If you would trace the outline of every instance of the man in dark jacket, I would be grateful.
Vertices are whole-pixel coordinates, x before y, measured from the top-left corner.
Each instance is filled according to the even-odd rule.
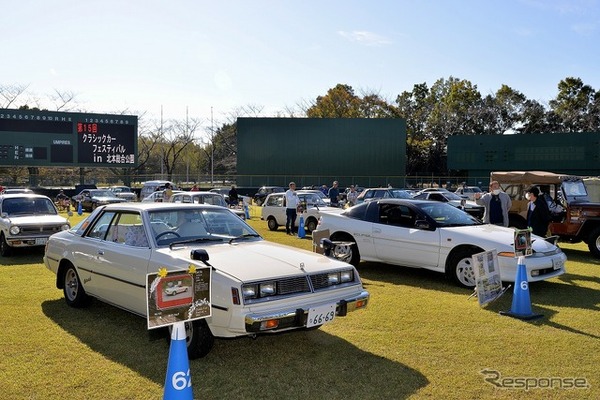
[[[531,187],[526,190],[526,199],[529,200],[527,215],[528,227],[532,228],[532,233],[542,237],[546,237],[550,220],[550,214],[547,203],[543,198],[539,196],[540,193],[538,188],[534,186]]]

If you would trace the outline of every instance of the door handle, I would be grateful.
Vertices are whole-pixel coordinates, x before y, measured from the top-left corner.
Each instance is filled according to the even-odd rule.
[[[98,255],[104,255],[104,251],[102,250],[98,250]]]

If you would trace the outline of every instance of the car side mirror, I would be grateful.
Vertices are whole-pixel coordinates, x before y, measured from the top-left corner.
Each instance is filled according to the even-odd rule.
[[[432,230],[430,224],[425,220],[416,220],[415,223],[415,228],[420,229],[428,230]]]
[[[195,249],[191,251],[190,257],[192,260],[196,260],[201,261],[206,264],[209,259],[209,255],[205,249]]]

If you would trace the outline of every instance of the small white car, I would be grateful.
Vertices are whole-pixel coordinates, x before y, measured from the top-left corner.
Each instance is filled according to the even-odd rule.
[[[306,231],[311,232],[316,229],[320,215],[320,211],[327,207],[326,203],[322,200],[321,196],[315,193],[297,191],[303,210],[301,213],[298,213],[295,223],[296,229],[299,225],[300,217],[303,217]],[[285,226],[287,218],[286,214],[285,193],[273,193],[268,195],[261,208],[261,220],[267,221],[267,225],[270,230],[275,231],[281,226]]]
[[[11,256],[12,248],[23,247],[44,246],[50,236],[58,232],[69,229],[70,225],[64,217],[60,216],[54,202],[46,196],[40,195],[23,193],[25,194],[8,194],[0,195],[0,254],[4,257]]]
[[[188,354],[190,358],[202,357],[210,351],[215,338],[254,337],[258,335],[319,326],[324,323],[311,317],[327,309],[327,322],[367,305],[370,295],[363,287],[357,270],[350,264],[315,253],[265,241],[251,226],[223,207],[204,204],[134,203],[130,202],[99,207],[74,228],[51,236],[46,247],[44,263],[56,276],[55,287],[63,290],[66,303],[73,307],[87,307],[91,296],[140,316],[147,316],[147,299],[146,284],[147,274],[156,273],[163,268],[172,271],[187,270],[190,266],[205,267],[209,261],[211,269],[210,291],[212,316],[186,324]],[[204,253],[207,259],[196,259],[196,253]]]
[[[188,192],[180,192],[174,193],[171,197],[170,202],[174,203],[193,204],[208,204],[221,206],[227,208],[241,218],[245,219],[246,215],[244,210],[239,207],[230,207],[227,203],[223,195],[216,192],[190,191]]]
[[[448,203],[407,199],[383,199],[359,204],[342,212],[323,212],[318,229],[313,234],[327,230],[332,241],[348,243],[341,258],[356,266],[361,260],[379,262],[408,267],[421,268],[444,273],[460,286],[475,287],[475,275],[472,263],[472,256],[483,251],[497,250],[500,273],[502,281],[514,282],[517,268],[514,245],[514,229],[484,223]],[[559,247],[537,236],[532,235],[532,255],[526,258],[527,281],[532,282],[552,278],[565,273],[566,256]]]

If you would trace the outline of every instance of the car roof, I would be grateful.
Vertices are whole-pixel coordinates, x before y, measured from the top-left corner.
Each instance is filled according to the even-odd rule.
[[[224,209],[224,207],[220,206],[205,204],[178,203],[162,202],[125,202],[121,203],[109,204],[105,206],[105,210],[115,210],[113,209],[136,211],[149,211],[154,210],[169,209],[190,208],[192,209],[202,207],[207,207],[211,208]]]
[[[9,193],[7,194],[2,194],[1,193],[0,198],[4,199],[19,198],[46,198],[50,199],[47,196],[39,194],[31,193]]]

